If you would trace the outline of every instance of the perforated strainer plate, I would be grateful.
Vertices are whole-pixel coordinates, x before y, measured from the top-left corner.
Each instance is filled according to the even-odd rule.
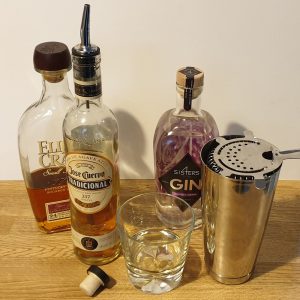
[[[275,146],[263,140],[254,137],[251,131],[245,132],[245,137],[231,139],[229,140],[219,136],[215,141],[219,144],[210,155],[210,161],[209,163],[211,168],[224,176],[239,179],[264,179],[269,174],[275,171],[281,166],[282,160],[278,158],[279,151]]]

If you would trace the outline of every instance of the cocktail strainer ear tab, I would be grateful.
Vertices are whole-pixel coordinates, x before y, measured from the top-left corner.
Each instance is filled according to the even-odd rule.
[[[215,139],[215,143],[211,145],[211,148],[207,157],[207,162],[205,162],[209,168],[223,176],[235,179],[248,180],[257,180],[261,181],[280,169],[283,159],[292,158],[300,158],[300,150],[293,150],[282,152],[275,146],[261,139],[255,138],[251,131],[245,131],[243,136],[229,136],[219,137]]]

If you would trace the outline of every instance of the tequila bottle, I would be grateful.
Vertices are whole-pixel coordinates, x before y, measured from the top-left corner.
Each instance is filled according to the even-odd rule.
[[[166,111],[161,117],[158,123],[155,131],[153,145],[154,151],[155,177],[157,188],[160,192],[169,193],[175,195],[183,199],[193,207],[195,213],[196,227],[199,227],[202,223],[201,194],[201,165],[200,152],[202,148],[209,140],[218,136],[218,129],[215,120],[207,111],[200,109],[200,95],[202,91],[204,75],[203,72],[193,67],[186,67],[177,71],[176,79],[177,99],[177,103],[176,108]]]
[[[85,4],[81,28],[81,44],[72,48],[74,78],[77,106],[68,112],[64,121],[63,129],[66,152],[66,167],[68,178],[68,185],[71,202],[71,227],[74,252],[81,261],[88,264],[102,264],[110,262],[118,256],[120,250],[119,239],[116,229],[116,213],[119,195],[118,146],[118,125],[113,113],[102,101],[101,75],[100,68],[100,48],[90,43],[89,32],[89,6]]]

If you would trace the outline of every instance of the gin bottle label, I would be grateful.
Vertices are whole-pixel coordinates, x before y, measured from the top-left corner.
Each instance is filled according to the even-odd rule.
[[[90,154],[83,154],[69,153],[66,158],[66,167],[69,192],[72,203],[80,212],[88,214],[94,214],[104,209],[110,201],[112,196],[112,184],[113,168],[110,161],[103,157]]]
[[[187,153],[181,160],[180,162],[159,178],[159,180],[164,190],[168,193],[179,197],[183,199],[191,205],[201,198],[201,170],[199,166],[195,163],[191,156]]]

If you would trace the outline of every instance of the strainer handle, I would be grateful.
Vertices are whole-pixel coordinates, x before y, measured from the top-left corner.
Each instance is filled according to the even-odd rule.
[[[280,151],[279,153],[280,155],[280,158],[284,160],[285,159],[300,159],[300,149],[295,149],[293,150]]]

